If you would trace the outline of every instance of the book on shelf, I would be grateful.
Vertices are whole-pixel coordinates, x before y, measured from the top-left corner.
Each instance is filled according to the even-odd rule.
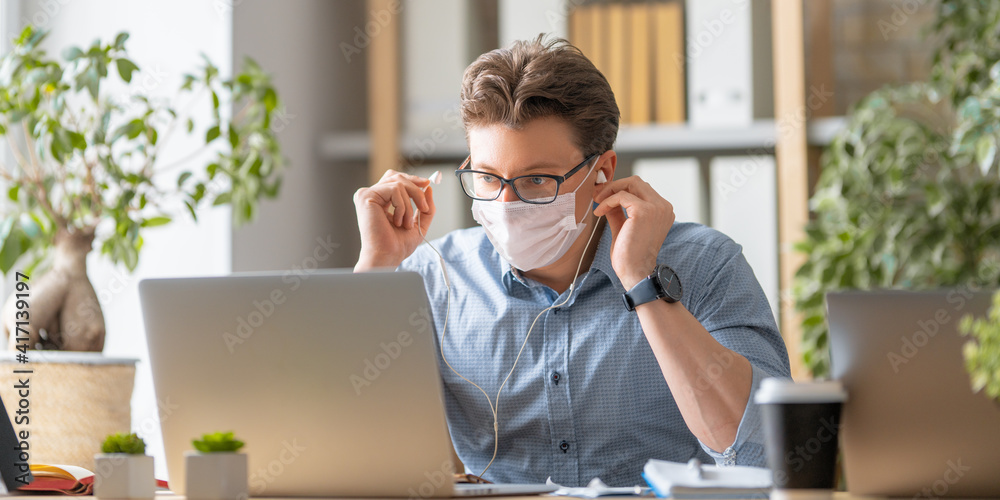
[[[631,101],[629,79],[632,75],[630,64],[630,43],[631,19],[629,12],[632,8],[632,4],[628,5],[616,2],[607,5],[607,24],[608,50],[607,71],[605,75],[608,79],[620,110],[622,123],[631,123]]]
[[[640,3],[629,6],[630,13],[631,35],[630,74],[626,76],[629,87],[629,123],[638,124],[647,124],[652,121],[653,111],[652,95],[653,89],[653,78],[652,69],[654,65],[652,41],[652,27],[653,21],[650,15],[653,7],[649,4]]]
[[[685,123],[686,117],[685,107],[686,103],[685,92],[686,62],[684,40],[684,20],[681,1],[671,1],[652,4],[654,27],[653,39],[655,82],[653,100],[655,104],[654,120],[658,123]]]
[[[620,124],[682,123],[686,120],[684,37],[684,20],[681,0],[662,0],[653,2],[611,2],[585,3],[573,8],[569,16],[570,41],[582,51],[606,77],[614,93],[621,115]]]

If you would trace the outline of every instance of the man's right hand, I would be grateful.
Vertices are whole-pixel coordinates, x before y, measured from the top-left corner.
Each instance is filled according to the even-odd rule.
[[[418,247],[431,224],[435,209],[430,183],[428,179],[392,170],[388,170],[374,186],[359,189],[354,196],[362,244],[359,260],[353,270],[360,272],[379,267],[396,267]]]

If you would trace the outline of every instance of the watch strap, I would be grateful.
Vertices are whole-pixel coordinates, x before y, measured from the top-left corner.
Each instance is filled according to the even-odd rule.
[[[628,311],[634,311],[637,306],[660,299],[665,295],[658,284],[657,269],[652,274],[635,285],[630,290],[623,294],[623,300]]]

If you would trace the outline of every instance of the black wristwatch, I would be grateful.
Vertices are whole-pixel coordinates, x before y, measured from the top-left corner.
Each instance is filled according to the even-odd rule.
[[[652,274],[638,283],[623,295],[623,300],[628,311],[634,311],[637,306],[660,299],[670,303],[678,302],[682,297],[682,286],[676,273],[667,265],[657,265]]]

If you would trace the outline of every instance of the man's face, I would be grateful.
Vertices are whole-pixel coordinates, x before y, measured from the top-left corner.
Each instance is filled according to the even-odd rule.
[[[546,117],[533,120],[518,130],[511,129],[502,124],[496,124],[474,127],[469,130],[469,146],[471,153],[471,169],[490,172],[507,179],[530,174],[565,175],[575,166],[584,160],[584,154],[575,144],[572,130],[565,121],[557,117]],[[580,222],[589,211],[594,193],[597,172],[605,162],[603,155],[597,166],[588,174],[589,165],[566,180],[559,188],[559,196],[576,190],[576,220]],[[507,185],[496,202],[518,201],[518,197]],[[607,178],[612,179],[613,171],[605,170]]]

